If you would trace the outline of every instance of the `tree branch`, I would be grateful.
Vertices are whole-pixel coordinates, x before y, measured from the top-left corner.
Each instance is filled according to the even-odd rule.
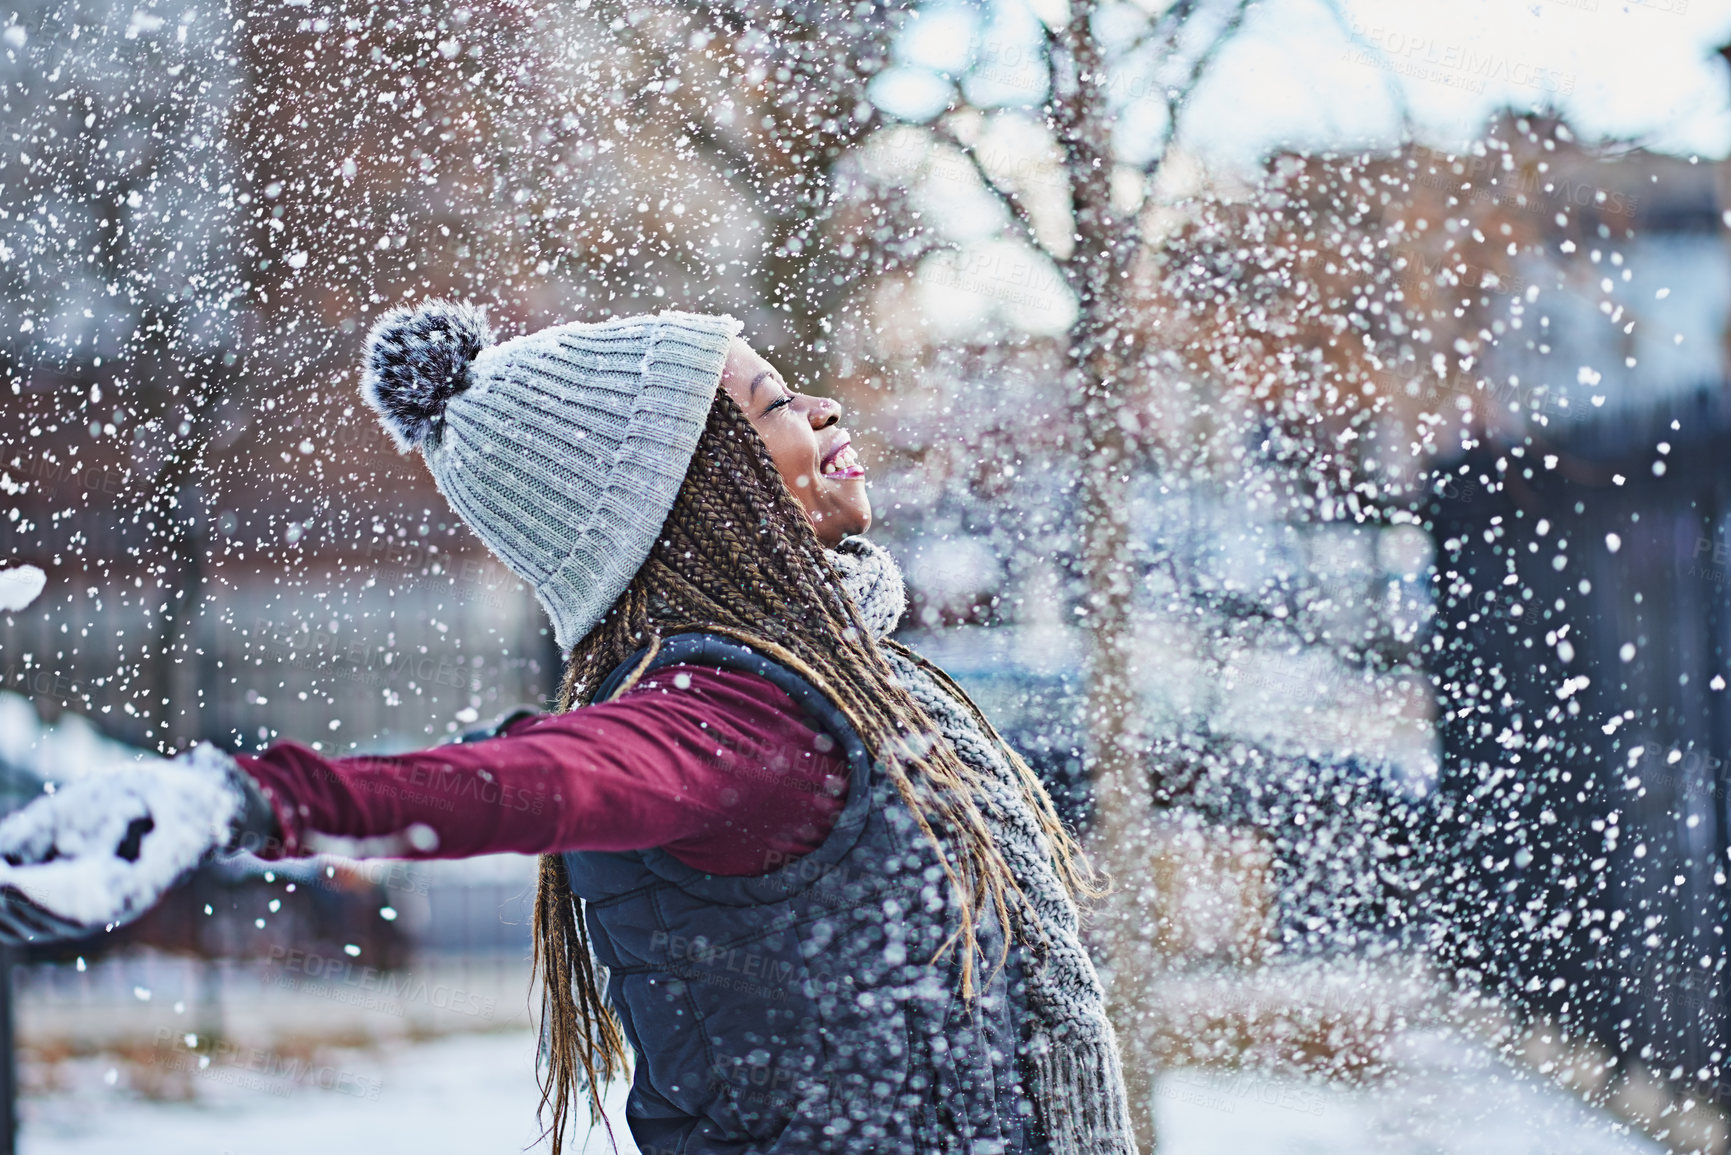
[[[1143,165],[1144,176],[1151,184],[1170,152],[1177,139],[1180,113],[1223,48],[1240,30],[1253,0],[1235,0],[1230,14],[1207,46],[1190,64],[1187,75],[1180,86],[1166,95],[1167,123],[1158,148],[1148,162]]]
[[[1345,12],[1339,0],[1322,0],[1334,19],[1350,41],[1366,53],[1380,61],[1382,66],[1379,71],[1390,99],[1399,116],[1403,138],[1411,139],[1412,133],[1412,114],[1405,90],[1396,77],[1385,52],[1361,35]]]
[[[1132,56],[1156,42],[1164,42],[1167,46],[1161,56],[1169,53],[1180,30],[1198,6],[1199,0],[1178,0],[1158,16],[1150,25],[1147,31],[1126,50],[1124,56]]]
[[[1058,263],[1058,259],[1039,238],[1033,224],[1031,215],[1015,190],[999,183],[989,173],[975,148],[961,140],[949,125],[940,120],[934,120],[929,126],[937,140],[961,152],[982,184],[1007,211],[1024,240],[1040,254]]]
[[[1192,63],[1187,78],[1179,90],[1171,96],[1168,102],[1169,113],[1175,114],[1178,108],[1188,101],[1201,79],[1225,45],[1241,28],[1252,0],[1237,0],[1227,19],[1206,48]]]

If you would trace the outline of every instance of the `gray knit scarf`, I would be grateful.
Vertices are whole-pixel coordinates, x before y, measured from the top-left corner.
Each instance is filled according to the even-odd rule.
[[[1023,1078],[1054,1155],[1137,1155],[1117,1043],[1105,1011],[1102,988],[1091,960],[1079,938],[1077,909],[1054,867],[1051,846],[1025,796],[1016,773],[995,741],[977,724],[970,711],[913,662],[886,647],[883,653],[898,681],[933,720],[959,756],[986,784],[980,810],[1027,900],[1028,911],[1044,934],[1042,953],[1025,968],[1028,1005],[1032,1020]],[[885,549],[855,536],[828,553],[873,637],[886,638],[906,611],[906,595],[901,572]]]

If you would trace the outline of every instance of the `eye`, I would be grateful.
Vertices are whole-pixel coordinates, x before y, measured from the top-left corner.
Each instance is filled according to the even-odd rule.
[[[765,410],[765,415],[791,403],[794,397],[790,394],[782,397],[776,400],[767,406]]]

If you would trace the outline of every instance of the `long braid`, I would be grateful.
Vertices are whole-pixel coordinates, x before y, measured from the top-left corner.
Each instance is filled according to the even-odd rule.
[[[960,947],[962,995],[975,995],[976,922],[988,903],[1005,930],[1027,931],[1010,913],[1021,893],[976,804],[976,778],[892,673],[829,561],[804,512],[782,480],[759,435],[729,395],[718,391],[708,422],[659,540],[627,589],[570,656],[558,704],[561,710],[589,704],[605,674],[646,645],[652,652],[629,673],[620,694],[635,684],[663,637],[685,630],[702,630],[736,639],[804,677],[841,711],[904,799],[925,837],[937,848],[959,912],[958,928],[937,953]],[[545,989],[543,1031],[551,1050],[542,1090],[542,1109],[551,1108],[552,1155],[561,1155],[566,1112],[578,1089],[586,1087],[593,1117],[601,1115],[601,1086],[629,1066],[622,1032],[600,989],[579,901],[572,895],[560,856],[543,857],[535,911],[536,961]],[[1073,837],[1059,823],[1042,785],[1018,758],[1024,788],[1050,837],[1060,875],[1078,893],[1094,892]],[[995,965],[1002,965],[1011,944],[1008,932]]]

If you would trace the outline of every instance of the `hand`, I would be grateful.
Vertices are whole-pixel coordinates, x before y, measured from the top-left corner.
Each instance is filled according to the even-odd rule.
[[[206,744],[171,760],[121,764],[71,781],[0,821],[0,942],[16,944],[80,937],[134,920],[208,856],[234,844],[257,816],[257,789],[228,755]]]

